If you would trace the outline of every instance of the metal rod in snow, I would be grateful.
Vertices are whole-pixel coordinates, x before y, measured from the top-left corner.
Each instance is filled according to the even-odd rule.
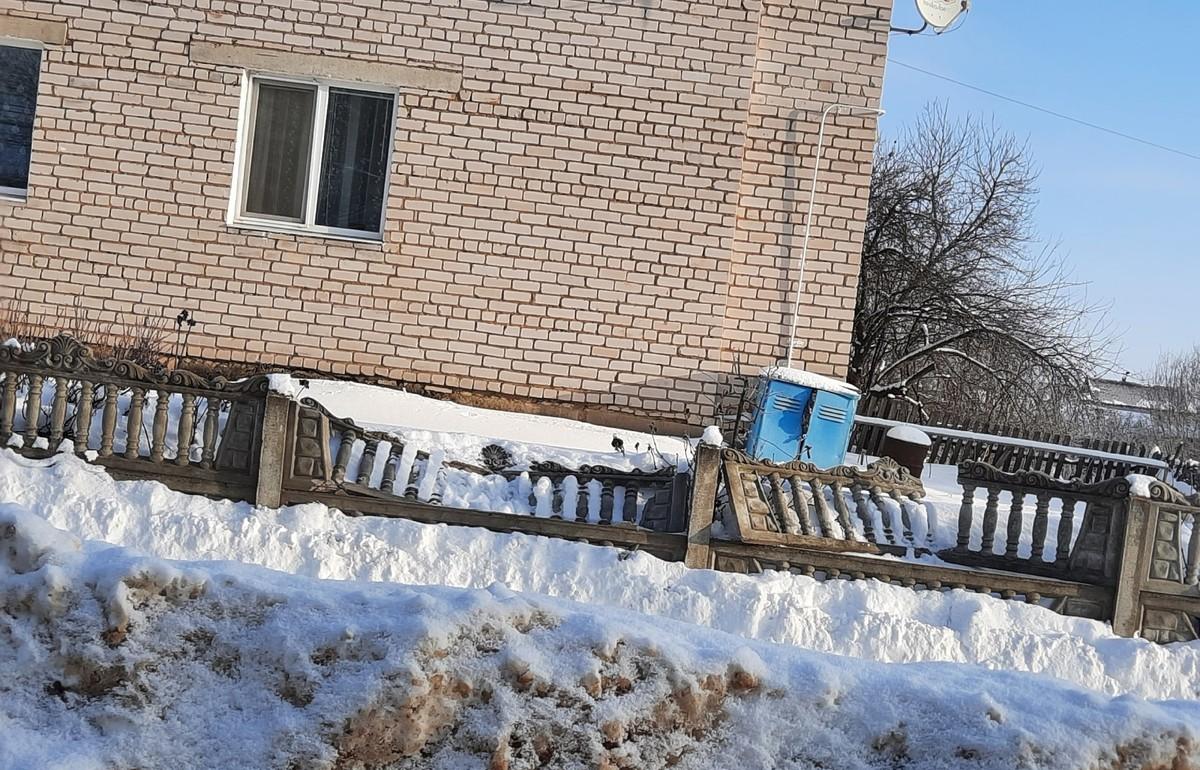
[[[795,297],[791,317],[791,321],[786,360],[786,367],[791,368],[793,362],[798,318],[804,286],[804,275],[810,238],[819,171],[822,159],[825,127],[828,116],[835,110],[844,110],[848,112],[863,112],[872,113],[879,117],[886,113],[883,109],[863,106],[834,103],[825,107],[820,118],[818,137],[812,174],[801,254],[797,271]]]
[[[919,425],[894,420],[856,415],[855,422],[860,424],[885,427],[910,426],[929,434],[980,441],[993,444],[1011,445],[1045,451],[1124,462],[1135,465],[1164,469],[1168,467],[1167,462],[1153,458],[1107,452],[1079,447],[1035,441],[1011,437],[992,435],[941,427]]]

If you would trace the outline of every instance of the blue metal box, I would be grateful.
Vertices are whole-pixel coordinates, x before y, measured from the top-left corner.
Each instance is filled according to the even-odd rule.
[[[814,375],[800,378],[811,383],[805,384],[765,375],[760,386],[761,393],[756,414],[747,439],[747,452],[754,457],[779,462],[801,459],[825,468],[844,463],[858,399],[851,388],[842,384],[834,389],[817,387],[825,379]],[[832,387],[835,381],[827,380]]]

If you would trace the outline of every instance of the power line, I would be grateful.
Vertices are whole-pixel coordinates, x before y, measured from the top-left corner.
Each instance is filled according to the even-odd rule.
[[[1195,160],[1200,160],[1200,155],[1195,154],[1126,133],[1011,97],[977,86],[891,58],[888,59],[891,63],[980,93],[1080,125],[1147,146]]]

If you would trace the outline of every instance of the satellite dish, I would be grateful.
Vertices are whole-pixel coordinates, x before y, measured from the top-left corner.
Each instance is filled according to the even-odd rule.
[[[917,9],[925,23],[939,31],[943,30],[951,25],[968,7],[968,0],[916,0]]]

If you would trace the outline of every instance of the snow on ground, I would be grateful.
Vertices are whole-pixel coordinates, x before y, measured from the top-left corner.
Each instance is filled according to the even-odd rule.
[[[159,392],[151,388],[144,393],[141,428],[137,433],[139,453],[143,456],[149,455],[151,449],[153,420],[157,409]],[[178,455],[178,439],[179,419],[182,408],[182,394],[168,394],[168,428],[164,438],[164,458],[173,459]],[[114,450],[119,453],[127,451],[129,438],[127,416],[131,401],[131,391],[125,388],[117,393],[117,413],[120,417],[114,427]],[[23,382],[16,392],[16,400],[13,412],[15,432],[8,438],[7,445],[17,448],[25,446],[23,434],[27,427],[27,389]],[[94,407],[89,425],[89,449],[94,451],[102,448],[103,400],[107,395],[106,386],[98,385],[93,388]],[[196,399],[193,422],[196,432],[186,450],[193,461],[201,460],[203,447],[199,443],[210,405],[207,399]],[[48,424],[48,419],[57,395],[57,380],[47,377],[42,386],[40,422],[44,429]],[[67,419],[71,425],[75,417],[75,395],[69,394]],[[219,433],[223,431],[229,408],[227,402],[225,409],[218,414]],[[41,437],[34,440],[33,447],[48,449],[48,439]],[[0,374],[0,382],[7,375]]]
[[[169,562],[99,542],[80,543],[21,506],[0,505],[0,769],[36,768],[381,768],[746,768],[1118,768],[1185,767],[1200,760],[1200,704],[1105,697],[1039,677],[948,664],[880,665],[765,644],[629,612],[513,593],[502,586],[473,590],[320,581],[233,563]],[[130,485],[131,498],[150,485]]]
[[[920,592],[870,581],[818,581],[794,574],[736,575],[689,569],[645,555],[542,538],[339,514],[316,504],[274,510],[184,495],[152,482],[120,482],[69,454],[34,462],[0,449],[0,670],[15,673],[0,680],[0,770],[30,767],[237,766],[313,768],[362,766],[451,767],[763,767],[1143,767],[1193,762],[1200,701],[1200,643],[1161,646],[1113,636],[1107,625],[961,591]],[[335,414],[402,436],[407,445],[473,464],[489,442],[508,448],[519,467],[535,461],[651,468],[677,464],[690,453],[688,441],[607,429],[578,422],[476,409],[369,386],[273,377],[271,386],[292,396],[313,396]],[[951,468],[934,468],[926,478],[938,546],[951,545],[960,495]],[[100,541],[175,559],[228,562],[167,564]],[[83,550],[55,526],[85,539]],[[625,455],[612,451],[614,434],[624,442]]]
[[[645,470],[674,466],[691,455],[687,439],[611,428],[568,419],[479,408],[429,398],[399,390],[345,381],[319,380],[302,381],[283,375],[274,375],[271,382],[272,389],[295,398],[311,397],[335,415],[353,419],[360,427],[403,435],[406,440],[429,452],[438,447],[446,451],[446,459],[478,464],[482,448],[490,443],[503,446],[513,454],[516,468],[526,468],[531,461],[554,460],[570,467],[603,464],[621,469],[639,468]],[[625,453],[613,452],[613,437],[621,439]]]
[[[928,546],[934,551],[951,548],[956,545],[959,510],[962,502],[963,490],[957,482],[957,465],[926,465],[921,479],[926,492],[925,501],[927,511],[932,511],[933,525],[927,525],[931,535]],[[1049,535],[1044,543],[1042,558],[1044,562],[1053,562],[1057,557],[1057,533],[1062,515],[1062,499],[1052,496],[1047,509],[1047,531]],[[992,550],[992,554],[1003,554],[1006,546],[1005,535],[1012,510],[1012,495],[1008,492],[1001,492],[998,498],[996,535]],[[1018,541],[1018,557],[1029,558],[1032,550],[1033,513],[1035,508],[1035,496],[1027,495],[1023,500],[1022,525]],[[983,515],[986,499],[986,490],[979,488],[974,493],[975,514],[972,520],[969,547],[977,551],[981,548]],[[1070,541],[1073,545],[1082,527],[1085,505],[1077,502],[1074,511]],[[877,458],[860,455],[848,457],[847,462],[864,466]],[[937,558],[926,556],[921,561],[951,566]]]
[[[237,560],[310,577],[480,588],[501,582],[512,589],[644,613],[762,640],[877,661],[944,661],[980,664],[989,668],[1042,673],[1098,692],[1155,698],[1200,699],[1200,643],[1163,646],[1114,636],[1106,624],[1062,616],[1042,608],[961,591],[924,592],[868,581],[818,581],[799,575],[775,573],[747,576],[690,569],[643,554],[538,537],[368,517],[350,518],[315,503],[276,510],[176,493],[155,482],[115,482],[100,468],[67,455],[32,462],[6,450],[0,452],[0,500],[24,504],[55,525],[81,537],[133,547],[167,558]]]

